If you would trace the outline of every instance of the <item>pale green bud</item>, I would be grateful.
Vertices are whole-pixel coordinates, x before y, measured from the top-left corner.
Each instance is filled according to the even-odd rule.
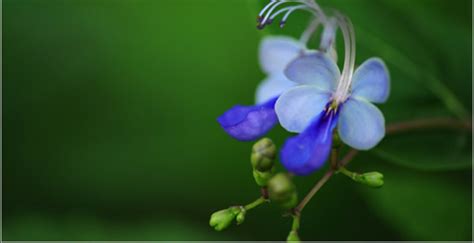
[[[244,208],[241,208],[241,210],[236,217],[237,226],[238,225],[239,225],[243,223],[245,221],[246,211]]]
[[[281,206],[285,208],[291,208],[296,206],[298,200],[297,195],[296,188],[295,186],[287,174],[283,173],[279,173],[271,178],[268,182],[268,194],[271,201],[275,202]]]
[[[210,226],[214,228],[217,231],[221,231],[229,227],[234,219],[240,211],[241,210],[237,207],[230,207],[232,208],[225,209],[215,212],[212,214],[209,222]]]
[[[273,177],[275,169],[273,168],[272,170],[264,172],[261,172],[255,169],[253,171],[253,176],[257,184],[262,187],[267,185],[269,180]]]
[[[252,149],[251,158],[252,167],[256,170],[261,171],[259,172],[264,172],[268,171],[272,169],[274,165],[274,160],[276,156],[277,150],[275,145],[270,138],[263,138],[254,144]]]
[[[287,242],[300,242],[300,239],[298,235],[298,232],[294,230],[290,231],[290,232],[287,238]]]
[[[357,175],[355,179],[354,177],[354,180],[362,184],[368,185],[368,186],[376,188],[382,187],[384,184],[383,178],[384,178],[383,174],[382,174],[378,172],[369,172],[359,175]]]

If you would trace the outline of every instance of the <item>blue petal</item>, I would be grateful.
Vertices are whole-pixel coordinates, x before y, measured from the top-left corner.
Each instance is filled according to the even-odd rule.
[[[385,102],[388,98],[390,91],[390,81],[388,69],[382,60],[378,58],[371,58],[365,62],[358,68],[354,74],[353,78],[352,89],[352,95],[358,97],[365,99],[371,102],[377,103],[381,103]]]
[[[275,106],[275,109],[280,123],[287,131],[299,133],[306,129],[310,124],[313,119],[321,113],[329,101],[331,94],[328,92],[322,91],[316,87],[311,85],[303,85],[292,88],[280,96]]]
[[[302,43],[292,38],[284,37],[267,37],[262,40],[260,47],[260,63],[263,70],[268,74],[278,72],[283,72],[289,62],[290,62],[298,56],[301,51],[305,49]]]
[[[280,74],[275,74],[271,75],[258,86],[256,94],[256,100],[257,104],[260,104],[266,102],[272,98],[276,97],[280,95],[287,90],[295,85],[295,83],[287,79],[283,73],[278,73]]]
[[[324,110],[314,119],[309,127],[302,133],[297,136],[288,139],[281,150],[281,160],[285,168],[289,171],[299,175],[308,175],[321,167],[328,158],[332,144],[332,132],[334,129],[338,119],[337,114],[331,113],[327,114]]]
[[[304,84],[309,84],[314,85],[323,90],[329,91],[334,89],[340,77],[340,70],[332,59],[323,53],[321,52],[316,52],[314,53],[308,54],[297,58],[288,65],[285,71],[286,76],[292,81],[297,83]]]
[[[222,127],[229,135],[238,140],[243,141],[249,141],[257,139],[263,136],[272,128],[277,124],[278,120],[274,110],[274,107],[277,97],[276,97],[263,104],[254,106],[242,106],[238,105],[230,109],[217,119]]]
[[[378,144],[381,141],[385,134],[385,120],[383,115],[380,110],[368,101],[354,98],[349,98],[342,106],[340,113],[338,128],[340,137],[343,142],[352,147],[359,150],[367,150],[372,148]]]

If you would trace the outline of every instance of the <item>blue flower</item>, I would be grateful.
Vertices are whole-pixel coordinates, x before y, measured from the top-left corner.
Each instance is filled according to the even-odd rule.
[[[390,87],[390,81],[388,71],[383,61],[377,58],[371,58],[365,62],[354,72],[350,59],[355,57],[351,56],[342,74],[334,61],[321,51],[299,57],[290,63],[285,71],[288,78],[300,85],[290,89],[281,95],[276,103],[275,108],[279,121],[286,130],[300,134],[287,140],[281,151],[281,160],[286,169],[298,175],[307,175],[321,167],[327,159],[331,150],[333,130],[337,127],[340,138],[346,144],[356,149],[367,150],[377,145],[385,135],[385,121],[382,112],[371,103],[382,103],[386,101],[389,95]]]
[[[227,111],[217,119],[221,126],[229,135],[238,140],[243,141],[249,141],[257,139],[264,135],[278,123],[278,119],[275,112],[274,107],[276,101],[280,94],[297,84],[287,79],[284,74],[284,70],[289,63],[300,55],[305,49],[304,45],[300,42],[291,38],[283,37],[267,37],[262,42],[260,46],[260,64],[263,71],[267,74],[267,78],[258,86],[256,94],[256,105],[252,106],[245,106],[237,105]]]

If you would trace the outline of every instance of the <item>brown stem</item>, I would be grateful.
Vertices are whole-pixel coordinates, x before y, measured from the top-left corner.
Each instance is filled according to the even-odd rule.
[[[302,211],[306,205],[312,198],[322,187],[327,181],[331,178],[335,171],[332,168],[328,170],[324,175],[314,186],[309,192],[298,205],[294,210],[297,215],[299,215]]]
[[[438,128],[455,129],[470,131],[472,131],[472,121],[468,120],[462,121],[451,118],[430,118],[428,119],[420,119],[411,121],[395,123],[387,126],[386,131],[387,134],[392,134],[414,130]]]
[[[462,121],[450,118],[432,118],[430,119],[421,119],[412,121],[395,123],[387,126],[386,131],[387,134],[392,134],[414,130],[434,128],[441,128],[458,129],[468,131],[472,131],[472,121],[468,120],[466,121]],[[295,214],[299,216],[301,212],[307,204],[312,198],[326,183],[334,174],[337,169],[332,166],[330,168],[324,175],[313,187],[298,205],[294,210]],[[337,164],[339,165],[339,167],[348,165],[359,152],[358,150],[352,149],[337,163],[337,149],[332,149],[331,156],[330,160],[332,165]]]

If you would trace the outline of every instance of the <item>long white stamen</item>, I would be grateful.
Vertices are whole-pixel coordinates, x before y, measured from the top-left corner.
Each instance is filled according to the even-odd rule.
[[[273,4],[277,3],[277,0],[271,0],[271,2],[266,5],[261,11],[258,16],[261,17],[263,17],[263,15]]]
[[[327,21],[327,18],[324,12],[317,3],[313,0],[304,0],[303,2],[313,9],[314,9],[317,15],[319,15],[323,23]]]
[[[270,17],[273,11],[279,6],[287,2],[285,1],[281,1],[283,2],[279,2],[272,6],[270,10],[269,10],[265,16],[265,17],[261,22],[262,25],[265,25]]]
[[[283,27],[285,24],[288,18],[294,11],[299,10],[306,10],[312,13],[314,13],[308,6],[304,5],[299,5],[301,6],[296,6],[292,8],[289,10],[288,11],[282,19],[280,23],[280,27]]]
[[[337,88],[334,97],[338,104],[342,103],[348,98],[350,89],[351,86],[355,63],[356,48],[355,41],[355,34],[353,26],[351,21],[346,17],[338,13],[337,15],[338,23],[343,34],[344,41],[345,47],[345,57],[344,68]]]
[[[300,38],[300,42],[306,45],[309,41],[311,37],[315,32],[318,28],[321,23],[321,22],[318,17],[314,18],[308,26],[304,33],[302,34]]]
[[[270,20],[272,20],[276,17],[284,12],[288,12],[293,11],[297,9],[304,8],[308,8],[306,7],[308,6],[300,4],[302,5],[291,6],[283,8],[276,12],[272,15],[271,14]]]

